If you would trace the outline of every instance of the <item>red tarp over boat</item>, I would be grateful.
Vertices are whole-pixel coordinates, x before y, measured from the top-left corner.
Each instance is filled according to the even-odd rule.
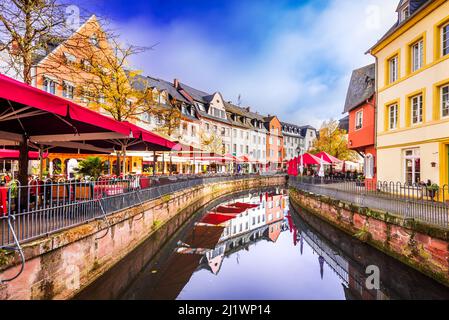
[[[241,208],[250,209],[258,208],[260,206],[257,204],[251,204],[239,202],[235,203],[230,205],[229,206]]]
[[[246,211],[248,209],[244,208],[230,207],[222,206],[220,206],[216,208],[216,212],[221,213],[225,213],[225,214],[229,213],[234,214],[240,214]]]
[[[235,218],[235,215],[225,214],[220,214],[210,213],[206,215],[201,221],[203,223],[214,225],[219,225]]]

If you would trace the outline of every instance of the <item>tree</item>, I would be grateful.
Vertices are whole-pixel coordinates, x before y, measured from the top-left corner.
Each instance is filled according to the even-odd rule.
[[[89,157],[84,160],[80,162],[79,161],[78,168],[74,169],[75,172],[85,177],[92,177],[96,179],[102,175],[106,167],[99,157]]]
[[[338,121],[331,120],[324,122],[320,130],[319,138],[316,140],[314,145],[312,149],[312,153],[325,152],[341,160],[346,160],[350,161],[356,158],[356,153],[348,148],[347,133],[345,130],[340,129]]]
[[[206,152],[218,154],[223,154],[224,152],[223,142],[222,138],[217,135],[217,133],[213,132],[209,134],[208,134],[204,132],[202,130],[200,134],[201,144]]]
[[[66,7],[56,0],[16,0],[12,1],[0,1],[0,51],[7,52],[5,64],[5,68],[12,70],[16,73],[21,75],[22,80],[28,84],[32,83],[32,70],[35,57],[39,51],[45,50],[46,44],[52,39],[65,37],[67,34],[67,29],[65,17],[65,11]],[[28,160],[29,143],[28,138],[24,135],[23,140],[19,146],[20,151],[19,164],[19,180],[22,185],[27,185],[28,181],[28,169],[29,165]]]

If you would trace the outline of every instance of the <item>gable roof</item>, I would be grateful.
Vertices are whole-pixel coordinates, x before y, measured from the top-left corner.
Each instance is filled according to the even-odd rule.
[[[349,132],[349,119],[350,121],[349,115],[339,120],[339,129],[344,130],[347,132]]]
[[[410,12],[410,16],[406,19],[401,22],[398,15],[398,18],[396,22],[387,32],[381,39],[376,42],[376,44],[371,47],[366,53],[369,53],[381,43],[390,36],[397,30],[415,16],[420,12],[430,5],[434,0],[409,0],[410,2],[410,6],[409,8]],[[397,11],[402,7],[404,0],[400,0],[397,10]]]
[[[143,76],[139,75],[135,77],[142,81],[139,81],[133,84],[134,88],[138,90],[143,90],[147,87],[151,88],[155,88],[161,91],[165,91],[175,99],[184,103],[190,104],[175,88],[170,82],[152,77],[148,76]]]
[[[375,93],[375,64],[370,64],[370,65],[357,69],[353,71],[347,94],[346,99],[345,105],[343,114],[349,112],[372,97]]]

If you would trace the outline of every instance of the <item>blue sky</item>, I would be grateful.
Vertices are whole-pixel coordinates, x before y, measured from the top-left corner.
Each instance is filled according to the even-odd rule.
[[[228,101],[237,102],[238,96],[242,96],[242,104],[265,114],[277,114],[283,121],[319,126],[323,120],[341,118],[347,88],[352,70],[373,62],[373,58],[363,53],[380,38],[395,21],[395,10],[398,0],[245,0],[132,0],[98,0],[93,4],[86,0],[80,0],[82,6],[111,20],[125,42],[147,46],[159,43],[154,50],[143,54],[132,61],[134,67],[143,70],[145,74],[171,81],[176,78],[197,88],[212,93],[220,90]]]

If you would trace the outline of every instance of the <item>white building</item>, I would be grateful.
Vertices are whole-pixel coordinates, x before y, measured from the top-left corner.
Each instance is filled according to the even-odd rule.
[[[281,122],[282,126],[282,131],[284,138],[284,151],[285,155],[284,160],[289,161],[301,154],[302,154],[306,151],[305,146],[305,138],[301,134],[301,127],[289,123]]]
[[[313,146],[315,141],[318,137],[318,131],[314,127],[307,125],[308,126],[304,126],[300,127],[301,131],[301,134],[304,138],[304,147],[306,152],[309,152],[310,150]]]

